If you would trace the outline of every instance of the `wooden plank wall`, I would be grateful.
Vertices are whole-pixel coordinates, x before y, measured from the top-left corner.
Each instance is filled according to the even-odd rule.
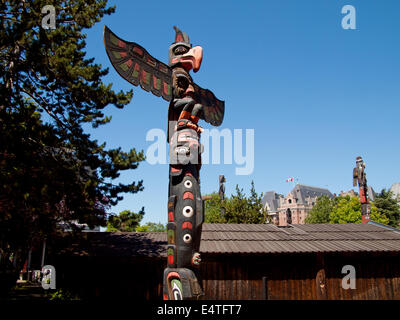
[[[263,256],[257,257],[253,256],[245,257],[241,256],[209,257],[203,260],[202,271],[202,284],[206,295],[202,298],[211,300],[240,299],[260,300],[266,298],[272,300],[276,299],[291,300],[307,300],[328,299],[341,300],[374,299],[385,300],[400,299],[400,257],[392,254],[369,255],[337,254],[335,255],[295,255]],[[354,265],[356,272],[356,289],[342,289],[342,280],[345,275],[341,273],[344,265]]]
[[[352,255],[333,255],[325,257],[325,261],[328,266],[327,273],[327,277],[328,299],[353,300],[362,300],[366,299],[373,300],[400,300],[400,257],[393,254],[365,254],[356,256]],[[350,265],[354,266],[356,273],[356,289],[342,289],[342,281],[344,274],[341,273],[341,268],[345,265]]]
[[[78,294],[83,300],[108,299],[120,299],[149,300],[162,300],[162,281],[164,266],[164,260],[156,259],[138,259],[115,257],[94,258],[82,257],[65,257],[62,259],[54,259],[50,264],[54,265],[56,269],[57,283],[57,288],[69,289]]]
[[[343,300],[354,299],[358,300],[369,299],[400,299],[400,256],[393,254],[357,254],[315,255],[311,254],[281,255],[260,256],[228,255],[211,256],[203,255],[200,272],[202,285],[205,295],[202,299],[215,300],[259,300],[263,299],[298,300],[336,299]],[[94,298],[120,297],[140,300],[162,300],[163,271],[166,264],[165,259],[152,259],[106,258],[71,257],[51,262],[56,268],[57,276],[57,287],[71,287],[79,290],[82,297]],[[356,270],[356,289],[343,290],[342,285],[343,276],[341,272],[344,265],[353,265]]]
[[[252,271],[255,267],[243,262],[242,259],[218,259],[213,261],[205,261],[201,266],[201,282],[205,295],[202,299],[221,300],[260,299],[260,295],[262,295],[262,278],[258,277],[259,276],[254,277]]]

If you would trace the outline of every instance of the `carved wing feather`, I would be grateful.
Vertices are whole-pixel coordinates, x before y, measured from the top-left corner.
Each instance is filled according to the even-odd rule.
[[[123,40],[117,36],[105,25],[103,33],[104,42],[107,54],[113,66],[120,75],[126,80],[132,84],[152,93],[157,96],[161,96],[168,101],[172,100],[173,93],[172,86],[172,71],[170,67],[151,56],[143,47],[134,42],[130,42]],[[203,119],[207,122],[215,126],[219,126],[222,122],[224,117],[225,105],[224,101],[218,100],[211,91],[195,84],[193,84],[197,102],[203,105]]]
[[[134,42],[129,42],[121,39],[117,36],[105,25],[103,33],[104,42],[107,54],[113,66],[120,75],[127,81],[136,86],[140,85],[140,87],[146,91],[150,91],[157,96],[161,96],[169,102],[172,98],[172,72],[169,66],[159,61],[153,57],[141,46]]]
[[[197,102],[203,105],[203,114],[204,120],[214,126],[219,126],[222,122],[224,117],[225,107],[225,102],[218,99],[215,96],[210,90],[202,88],[194,83],[194,89],[196,96]]]

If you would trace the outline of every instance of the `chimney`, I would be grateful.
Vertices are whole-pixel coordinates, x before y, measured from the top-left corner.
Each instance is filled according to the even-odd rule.
[[[283,213],[279,213],[279,222],[278,226],[280,227],[284,227],[287,226],[287,221],[286,212],[281,212]]]

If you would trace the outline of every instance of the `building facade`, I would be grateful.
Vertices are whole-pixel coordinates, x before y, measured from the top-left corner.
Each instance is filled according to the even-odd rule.
[[[398,199],[398,200],[400,204],[400,183],[395,183],[391,186],[390,190],[393,194],[393,198]]]
[[[304,224],[308,213],[316,203],[318,197],[325,195],[330,198],[334,197],[328,189],[297,184],[287,196],[285,197],[272,191],[266,193],[262,200],[264,207],[267,211],[275,225],[284,226],[291,224]]]

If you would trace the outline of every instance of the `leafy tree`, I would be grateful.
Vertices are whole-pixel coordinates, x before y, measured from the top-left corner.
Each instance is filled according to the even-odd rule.
[[[146,224],[142,226],[138,226],[136,229],[137,232],[164,232],[167,230],[165,225],[161,223],[147,222]]]
[[[374,202],[373,202],[378,212],[386,216],[389,220],[389,225],[393,227],[399,227],[400,219],[400,206],[398,200],[393,197],[393,193],[390,190],[382,189],[382,191],[376,195]]]
[[[361,223],[361,204],[359,198],[355,197],[345,196],[347,197],[338,197],[337,203],[334,207],[330,215],[330,223]],[[370,219],[377,222],[388,225],[389,219],[383,214],[378,211],[374,204],[371,204],[371,208]]]
[[[226,223],[226,219],[221,213],[221,209],[224,205],[226,208],[226,203],[230,200],[226,199],[222,202],[219,195],[217,192],[213,192],[215,193],[210,194],[210,199],[206,200],[205,203],[205,222],[208,223]]]
[[[217,193],[213,193],[210,200],[206,201],[205,214],[205,221],[209,223],[253,223],[257,224],[266,223],[267,215],[261,203],[262,195],[258,195],[255,190],[254,183],[253,180],[251,184],[250,196],[247,198],[242,189],[236,184],[236,193],[229,198],[227,198],[223,201],[220,200]],[[221,217],[221,207],[225,207],[225,215]]]
[[[119,213],[119,215],[111,215],[107,222],[107,227],[106,232],[134,232],[139,225],[141,220],[142,220],[145,213],[144,211],[144,206],[137,214],[129,210],[125,210]]]
[[[122,109],[132,99],[132,92],[114,92],[108,84],[103,83],[102,79],[108,72],[85,55],[85,29],[90,28],[104,16],[113,13],[115,8],[107,7],[107,0],[54,0],[50,2],[56,9],[56,30],[46,30],[41,27],[42,16],[41,9],[49,2],[41,0],[29,0],[19,1],[3,0],[0,4],[1,25],[0,30],[0,252],[4,260],[12,255],[21,258],[15,262],[20,270],[27,251],[32,244],[56,232],[58,222],[76,220],[90,226],[105,225],[107,208],[118,203],[122,198],[121,193],[135,193],[143,189],[142,181],[127,184],[113,183],[122,170],[135,169],[144,158],[143,152],[136,152],[135,148],[125,152],[119,148],[107,149],[105,143],[100,144],[84,131],[84,126],[91,125],[95,128],[108,122],[112,119],[104,114],[104,108],[110,104]]]
[[[348,196],[344,197],[338,197],[331,199],[326,196],[322,196],[317,199],[316,204],[308,214],[306,219],[306,223],[361,223],[361,204],[358,197],[352,197]],[[383,214],[377,208],[374,204],[371,204],[371,211],[370,218],[374,221],[385,224],[389,224],[389,219]]]
[[[323,223],[329,223],[330,221],[330,216],[333,209],[334,205],[333,201],[327,196],[323,195],[324,196],[318,197],[318,198],[315,205],[307,215],[307,216],[305,220],[306,223],[314,224]]]

